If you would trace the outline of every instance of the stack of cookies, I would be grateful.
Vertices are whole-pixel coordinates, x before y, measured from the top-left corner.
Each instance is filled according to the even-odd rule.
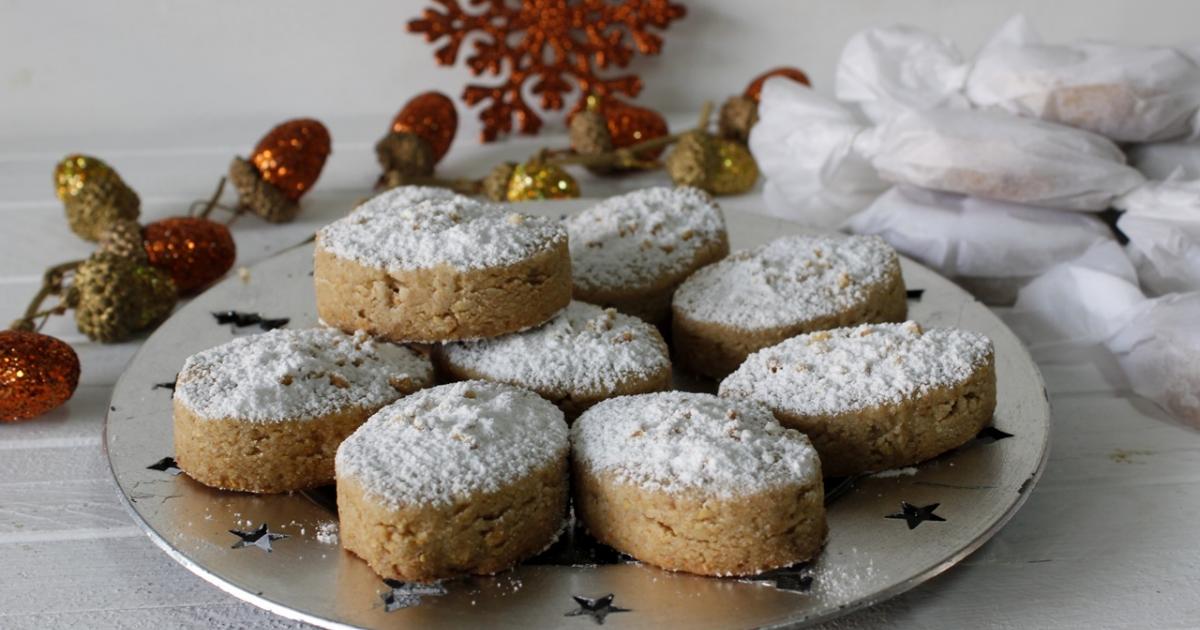
[[[317,309],[324,329],[278,331],[242,338],[192,356],[182,369],[175,395],[176,460],[188,476],[213,487],[252,492],[285,492],[336,482],[342,544],[387,579],[426,581],[505,570],[553,544],[573,514],[596,539],[638,559],[663,568],[713,576],[753,574],[811,559],[826,539],[823,476],[856,474],[915,463],[959,446],[990,421],[996,395],[991,342],[977,334],[955,330],[924,330],[906,318],[905,290],[897,254],[876,237],[790,236],[730,257],[723,213],[709,195],[692,188],[651,188],[612,198],[562,221],[528,215],[435,188],[403,187],[378,195],[317,234],[314,263]],[[672,355],[683,370],[721,381],[716,394],[672,392]]]

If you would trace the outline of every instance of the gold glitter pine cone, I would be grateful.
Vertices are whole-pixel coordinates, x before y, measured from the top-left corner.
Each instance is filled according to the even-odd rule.
[[[95,253],[76,270],[68,301],[74,307],[77,327],[92,340],[108,343],[122,341],[162,321],[172,310],[177,300],[177,293],[173,282],[164,272],[133,260],[108,253]]]
[[[482,183],[482,190],[485,196],[490,200],[499,202],[506,201],[509,184],[517,165],[515,162],[504,162],[494,167],[484,179]]]
[[[0,423],[34,418],[52,410],[67,401],[74,394],[80,375],[80,363],[77,355],[70,345],[53,337],[32,331],[0,330]]]
[[[255,166],[251,162],[236,156],[229,166],[229,179],[238,192],[240,203],[265,220],[274,223],[284,223],[292,221],[298,213],[300,208],[298,202],[291,200],[276,186],[264,180]]]
[[[666,169],[672,180],[678,186],[691,186],[712,192],[710,187],[721,161],[717,140],[707,133],[700,131],[691,131],[682,135],[665,161]]]
[[[719,137],[743,143],[747,142],[752,128],[758,119],[757,104],[753,99],[745,96],[736,95],[728,98],[722,106],[718,121]]]
[[[401,182],[411,176],[430,176],[434,173],[435,161],[433,149],[427,141],[414,133],[392,131],[377,142],[375,149],[378,161],[384,172],[384,182],[393,181]]]
[[[69,226],[80,237],[90,241],[96,241],[107,227],[119,219],[137,220],[140,212],[140,200],[135,191],[125,184],[115,170],[98,158],[74,154],[60,161],[56,167],[54,177],[57,196],[63,201]]]
[[[552,164],[532,161],[527,163],[516,165],[512,171],[505,194],[505,200],[512,202],[538,200],[579,198],[580,188],[574,178],[562,168]]]
[[[122,257],[129,258],[142,263],[146,263],[148,259],[143,237],[142,226],[136,221],[128,219],[118,219],[100,234],[98,252],[107,253]]]

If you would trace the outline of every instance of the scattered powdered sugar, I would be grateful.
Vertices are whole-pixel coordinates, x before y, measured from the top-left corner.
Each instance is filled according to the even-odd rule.
[[[665,392],[619,397],[603,401],[582,414],[572,427],[572,455],[594,472],[614,475],[618,481],[665,492],[700,491],[725,497],[746,495],[792,484],[810,485],[819,473],[818,456],[806,437],[798,432],[781,426],[768,409],[755,403],[722,399],[706,393]]]
[[[656,328],[640,319],[579,301],[572,301],[569,306],[544,325],[527,331],[484,340],[447,344],[442,348],[446,358],[451,364],[486,376],[490,379],[522,385],[540,391],[609,391],[633,379],[647,378],[670,368],[668,349]]]
[[[482,381],[466,381],[419,391],[379,411],[340,445],[336,457],[337,477],[356,479],[371,498],[390,508],[406,505],[446,504],[479,493],[496,491],[560,457],[564,457],[568,448],[567,426],[560,409],[532,392],[509,385]]]
[[[609,198],[564,221],[569,234],[574,283],[585,289],[634,288],[652,283],[665,275],[687,273],[699,249],[725,237],[725,222],[721,210],[708,194],[696,188],[654,187]]]
[[[317,236],[318,244],[333,255],[368,266],[392,270],[426,269],[446,265],[462,270],[509,265],[520,262],[566,238],[565,229],[552,219],[519,214],[497,205],[481,203],[467,197],[423,187],[400,187],[371,198],[347,216],[321,229]]]
[[[798,324],[847,310],[866,301],[871,288],[887,281],[892,274],[899,271],[899,260],[894,250],[878,236],[791,236],[778,239],[756,249],[736,253],[721,261],[700,269],[686,280],[675,292],[673,307],[692,320],[723,324],[744,329],[777,327]]]
[[[923,329],[915,321],[896,324],[872,324],[800,335],[754,353],[720,384],[720,396],[761,402],[776,410],[801,415],[828,415],[854,412],[919,396],[937,387],[953,387],[969,379],[976,370],[985,364],[992,353],[992,342],[982,334],[956,329]]]
[[[339,542],[339,522],[335,520],[333,521],[326,521],[318,523],[316,531],[316,540],[320,543],[330,545],[337,545]]]
[[[361,331],[353,335],[329,328],[308,329],[279,329],[260,334],[237,338],[188,358],[178,376],[174,396],[199,417],[209,419],[233,419],[262,422],[310,419],[352,407],[376,407],[392,402],[409,389],[432,383],[432,366],[428,358],[406,347],[373,340]]]

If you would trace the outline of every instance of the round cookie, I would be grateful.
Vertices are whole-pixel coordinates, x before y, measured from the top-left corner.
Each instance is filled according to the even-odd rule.
[[[456,379],[481,379],[508,383],[530,389],[559,406],[570,421],[600,400],[615,396],[666,390],[672,384],[668,347],[655,327],[638,318],[582,302],[572,301],[568,307],[540,327],[496,338],[447,344],[435,351],[434,358],[440,372]]]
[[[671,296],[678,285],[695,270],[728,255],[729,249],[723,213],[710,195],[696,188],[655,187],[609,198],[578,214],[564,220],[570,239],[575,299],[616,309],[654,323],[665,322],[670,310]]]
[[[966,443],[991,422],[996,404],[996,383],[992,343],[981,334],[957,329],[924,329],[912,321],[899,324],[872,324],[802,335],[752,354],[743,365],[720,384],[721,397],[759,402],[771,408],[781,423],[807,434],[819,452],[826,476],[840,476],[902,467],[924,461]]]
[[[334,480],[334,456],[339,443],[378,409],[433,382],[433,367],[426,357],[406,347],[375,341],[361,333],[350,335],[332,328],[284,329],[239,338],[189,357],[177,377],[173,400],[175,458],[180,468],[194,479],[212,487],[253,492],[283,492],[327,484]]]
[[[718,380],[736,369],[752,352],[805,332],[872,322],[904,321],[907,311],[906,292],[897,254],[884,240],[874,236],[823,236],[785,236],[753,250],[739,252],[690,276],[676,291],[672,309],[672,340],[680,365],[689,370]]]
[[[368,200],[348,216],[318,231],[314,262],[314,281],[318,313],[323,322],[347,331],[360,330],[394,341],[431,342],[491,337],[542,324],[569,303],[571,295],[571,273],[566,231],[552,219],[524,215],[457,195],[438,196],[402,186]]]
[[[407,581],[426,582],[467,574],[490,574],[502,571],[550,546],[562,531],[567,512],[568,490],[567,476],[568,430],[560,410],[534,393],[510,385],[481,381],[467,381],[423,390],[377,412],[339,447],[336,460],[339,533],[344,548],[363,558],[380,577]]]
[[[754,403],[721,399],[709,394],[666,392],[614,398],[601,402],[580,416],[571,431],[575,513],[595,538],[635,558],[666,569],[715,576],[753,574],[811,559],[822,546],[826,533],[823,483],[818,455],[804,435],[781,426],[766,408]]]

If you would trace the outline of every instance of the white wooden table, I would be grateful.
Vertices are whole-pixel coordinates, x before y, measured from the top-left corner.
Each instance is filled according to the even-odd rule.
[[[1093,360],[1042,366],[1054,408],[1052,450],[1047,470],[1025,507],[992,541],[960,565],[908,594],[830,624],[835,627],[1200,628],[1200,434],[1167,421],[1152,405],[1114,390],[1105,376],[1114,367],[1101,354]],[[106,346],[86,341],[68,318],[55,318],[45,331],[73,343],[84,366],[79,389],[70,403],[36,421],[0,426],[0,628],[115,627],[143,629],[174,627],[297,627],[228,596],[169,560],[134,526],[118,500],[101,448],[101,428],[113,384],[138,346],[138,341]],[[54,163],[71,150],[95,154],[110,162],[142,196],[144,221],[182,214],[193,200],[207,197],[234,153],[244,154],[274,120],[255,120],[208,129],[120,137],[40,138],[0,147],[0,324],[16,318],[37,288],[42,270],[53,263],[86,256],[93,248],[70,233],[50,183]],[[240,266],[250,265],[310,235],[314,229],[347,212],[347,200],[367,192],[377,172],[371,146],[389,118],[387,112],[372,118],[328,120],[336,150],[297,222],[276,227],[248,217],[234,225]],[[465,131],[441,171],[448,175],[479,174],[502,158],[519,159],[540,145],[563,146],[563,138],[548,136],[479,149],[470,131]],[[638,179],[603,182],[583,178],[585,193],[597,197],[646,182]],[[757,195],[726,200],[727,206],[753,210]]]

